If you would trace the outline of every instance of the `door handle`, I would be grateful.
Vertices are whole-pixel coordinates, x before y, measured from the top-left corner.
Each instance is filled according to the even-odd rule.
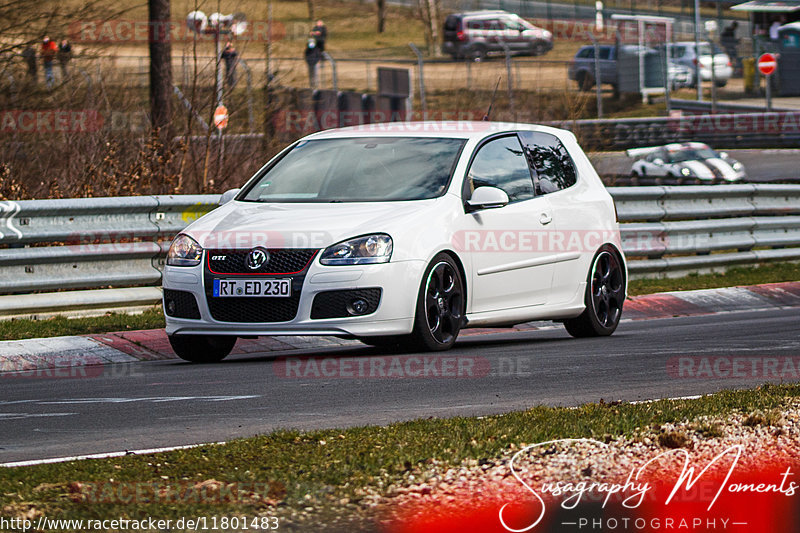
[[[545,213],[540,214],[539,222],[544,225],[545,225],[549,224],[552,220],[552,218],[549,214]]]

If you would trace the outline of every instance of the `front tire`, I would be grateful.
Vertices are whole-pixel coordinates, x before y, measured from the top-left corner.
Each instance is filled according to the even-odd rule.
[[[232,336],[200,335],[169,335],[168,339],[173,350],[181,359],[195,363],[215,363],[224,359],[232,350],[238,337]]]
[[[380,336],[364,337],[357,339],[362,343],[369,346],[378,348],[395,349],[400,348],[409,341],[408,335],[388,335],[386,336]]]
[[[445,253],[439,253],[431,262],[424,274],[418,294],[414,328],[412,334],[412,342],[421,348],[431,351],[439,351],[448,350],[454,345],[464,321],[465,311],[465,295],[464,284],[459,267],[451,256]]]
[[[481,45],[475,45],[470,48],[466,56],[473,61],[479,62],[485,60],[487,56],[487,50],[485,46]]]
[[[585,297],[585,309],[582,314],[575,318],[564,321],[567,332],[574,337],[584,337],[607,336],[611,335],[617,327],[620,319],[626,292],[626,278],[620,257],[611,246],[605,245],[597,252],[592,262],[592,266],[589,273]]]

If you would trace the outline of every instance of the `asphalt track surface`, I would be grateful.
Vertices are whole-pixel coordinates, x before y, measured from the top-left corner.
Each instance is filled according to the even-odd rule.
[[[725,151],[743,164],[747,172],[749,183],[787,182],[800,183],[800,171],[797,166],[797,162],[800,157],[800,150],[794,149],[778,149],[768,150],[758,149],[735,149],[725,150],[719,149]],[[626,156],[624,152],[590,153],[590,158],[597,171],[602,175],[630,175],[634,160]]]
[[[681,357],[706,358],[800,357],[800,310],[792,308],[677,318],[623,322],[612,338],[571,339],[560,326],[534,331],[463,336],[452,351],[438,354],[390,354],[371,347],[316,349],[302,354],[314,356],[321,367],[323,357],[336,377],[315,377],[309,360],[290,359],[291,366],[277,357],[299,357],[298,352],[239,355],[216,365],[195,365],[173,361],[146,362],[77,369],[75,377],[21,375],[0,377],[0,462],[6,462],[227,440],[285,428],[311,429],[385,423],[433,416],[478,415],[524,409],[539,404],[568,406],[601,400],[632,401],[710,393],[727,388],[752,387],[771,380],[760,375],[743,377],[680,377],[669,367]],[[390,366],[393,357],[416,358],[414,372],[419,372],[422,358],[455,358],[456,363],[436,368],[457,374],[460,363],[465,377],[378,377],[369,377],[369,367],[382,358]],[[357,373],[360,360],[366,369],[362,378],[340,377],[339,373]]]

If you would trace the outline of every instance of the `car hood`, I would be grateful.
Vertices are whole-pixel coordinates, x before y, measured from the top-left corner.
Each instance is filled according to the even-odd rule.
[[[304,247],[322,248],[349,238],[371,233],[391,233],[392,229],[404,225],[404,221],[421,216],[443,198],[426,200],[395,202],[333,203],[263,203],[231,201],[199,219],[181,232],[192,236],[203,248],[212,249],[250,248],[254,246],[279,247]]]
[[[733,161],[727,161],[720,158],[708,158],[710,159],[685,161],[679,164],[690,169],[698,178],[707,179],[712,179],[716,178],[730,181],[734,181],[740,179],[744,173],[735,171],[732,167]]]

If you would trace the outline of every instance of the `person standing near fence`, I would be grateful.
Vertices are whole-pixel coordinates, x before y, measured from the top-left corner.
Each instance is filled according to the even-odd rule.
[[[52,88],[54,84],[53,63],[57,53],[58,48],[55,42],[51,41],[49,37],[45,36],[43,39],[40,53],[44,67],[46,84],[48,88]]]
[[[319,80],[319,64],[322,58],[322,53],[318,47],[312,33],[308,40],[305,52],[305,58],[308,68],[310,85],[311,89],[317,89]]]
[[[69,77],[68,65],[72,57],[72,48],[70,42],[66,39],[62,39],[58,46],[58,58],[62,75],[62,80],[67,81]]]
[[[29,79],[32,83],[36,83],[37,79],[37,63],[36,52],[33,46],[28,45],[21,54],[27,66],[27,71]]]
[[[233,45],[231,41],[227,41],[224,49],[220,56],[223,59],[225,64],[226,82],[229,89],[232,89],[236,83],[236,69],[238,62],[238,53]]]
[[[315,39],[316,45],[320,53],[325,52],[325,45],[327,37],[327,28],[322,20],[317,20],[315,25],[311,31],[311,36]]]

